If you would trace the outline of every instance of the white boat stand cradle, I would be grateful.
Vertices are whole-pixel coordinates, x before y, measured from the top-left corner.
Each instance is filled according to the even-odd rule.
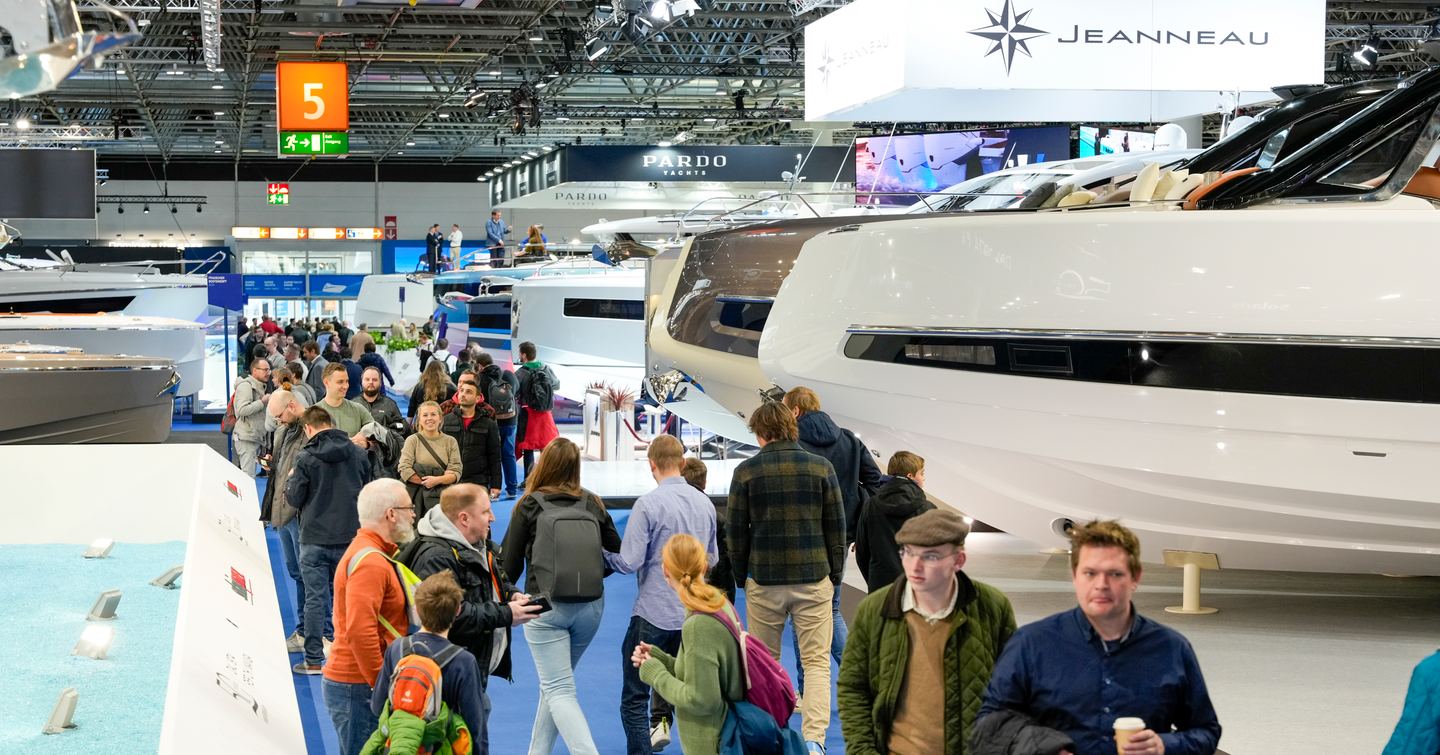
[[[1183,567],[1182,598],[1182,606],[1167,606],[1164,610],[1169,613],[1196,615],[1212,614],[1218,612],[1217,608],[1201,606],[1201,570],[1220,570],[1218,554],[1192,551],[1164,550],[1164,564],[1169,567]]]

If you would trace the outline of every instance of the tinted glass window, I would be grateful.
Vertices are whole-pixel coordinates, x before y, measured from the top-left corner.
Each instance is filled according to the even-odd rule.
[[[644,320],[644,305],[642,301],[621,300],[566,298],[564,302],[564,316],[571,317],[640,320]]]

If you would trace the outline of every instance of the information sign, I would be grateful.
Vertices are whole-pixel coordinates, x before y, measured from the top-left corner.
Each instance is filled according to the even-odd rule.
[[[348,70],[344,62],[308,62],[286,61],[277,63],[276,81],[278,120],[278,132],[348,132]]]
[[[271,205],[290,205],[290,192],[288,183],[269,183],[267,186],[267,203]]]

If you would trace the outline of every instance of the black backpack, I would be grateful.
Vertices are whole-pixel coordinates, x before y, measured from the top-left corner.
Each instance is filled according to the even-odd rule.
[[[535,523],[535,533],[528,566],[534,577],[538,591],[560,602],[581,602],[602,598],[605,566],[601,543],[601,528],[598,519],[590,510],[583,497],[570,505],[551,504],[541,493],[531,493],[532,497],[542,509]]]
[[[488,380],[484,388],[484,399],[494,410],[496,420],[505,420],[514,418],[516,414],[515,397],[513,388],[503,377],[493,380]]]
[[[539,370],[528,370],[527,379],[524,387],[526,391],[524,397],[526,405],[537,411],[549,411],[553,409],[554,403],[554,392],[559,383],[547,365]]]

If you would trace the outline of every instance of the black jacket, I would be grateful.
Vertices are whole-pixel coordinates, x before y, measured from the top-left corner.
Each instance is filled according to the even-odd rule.
[[[382,450],[382,461],[384,468],[384,476],[395,477],[398,463],[405,439],[412,433],[412,429],[399,409],[395,401],[382,393],[372,404],[362,395],[353,400],[369,411],[374,421],[385,427],[389,432],[388,442]]]
[[[866,580],[869,592],[873,592],[891,584],[905,573],[894,537],[906,520],[937,507],[928,501],[922,489],[911,479],[902,476],[891,478],[863,505],[855,535],[856,559],[859,570]]]
[[[501,425],[516,424],[520,406],[519,395],[519,381],[515,374],[508,370],[503,370],[497,365],[492,363],[484,368],[480,373],[480,385],[482,393],[482,399],[488,403],[490,400],[491,386],[497,382],[503,381],[509,384],[514,401],[516,415],[505,418],[496,417],[496,422]]]
[[[1071,738],[1063,732],[1042,726],[1023,714],[1006,710],[996,712],[980,718],[976,721],[969,746],[969,755],[1057,755],[1062,749],[1074,751],[1076,745]]]
[[[504,488],[501,474],[500,455],[501,444],[496,422],[478,411],[467,429],[458,408],[443,417],[442,431],[455,438],[459,446],[462,463],[461,483],[473,483],[489,489]]]
[[[517,589],[507,578],[496,556],[494,577],[501,589],[501,596],[495,596],[491,572],[487,565],[488,557],[483,557],[474,549],[439,536],[417,535],[416,539],[402,549],[398,559],[422,579],[447,569],[453,572],[465,594],[460,611],[449,631],[448,638],[453,642],[463,646],[475,656],[483,674],[488,669],[494,646],[495,630],[502,630],[507,638],[505,651],[492,675],[511,680],[511,662],[510,629],[513,618],[508,602]],[[499,553],[499,546],[487,540],[485,547],[490,555]]]
[[[358,363],[361,367],[363,376],[363,370],[370,367],[374,367],[379,370],[383,378],[389,385],[394,386],[395,382],[393,377],[384,358],[376,352],[367,352],[358,357]]]
[[[332,428],[316,433],[302,448],[293,472],[285,484],[287,501],[300,510],[300,540],[305,545],[349,545],[360,526],[356,504],[360,489],[373,479],[371,465],[366,452],[353,444],[343,431]]]
[[[799,444],[807,451],[829,460],[839,481],[844,505],[847,542],[854,542],[860,508],[864,500],[860,485],[875,486],[881,484],[882,476],[871,454],[862,442],[850,431],[840,427],[825,412],[810,412],[798,418]]]

